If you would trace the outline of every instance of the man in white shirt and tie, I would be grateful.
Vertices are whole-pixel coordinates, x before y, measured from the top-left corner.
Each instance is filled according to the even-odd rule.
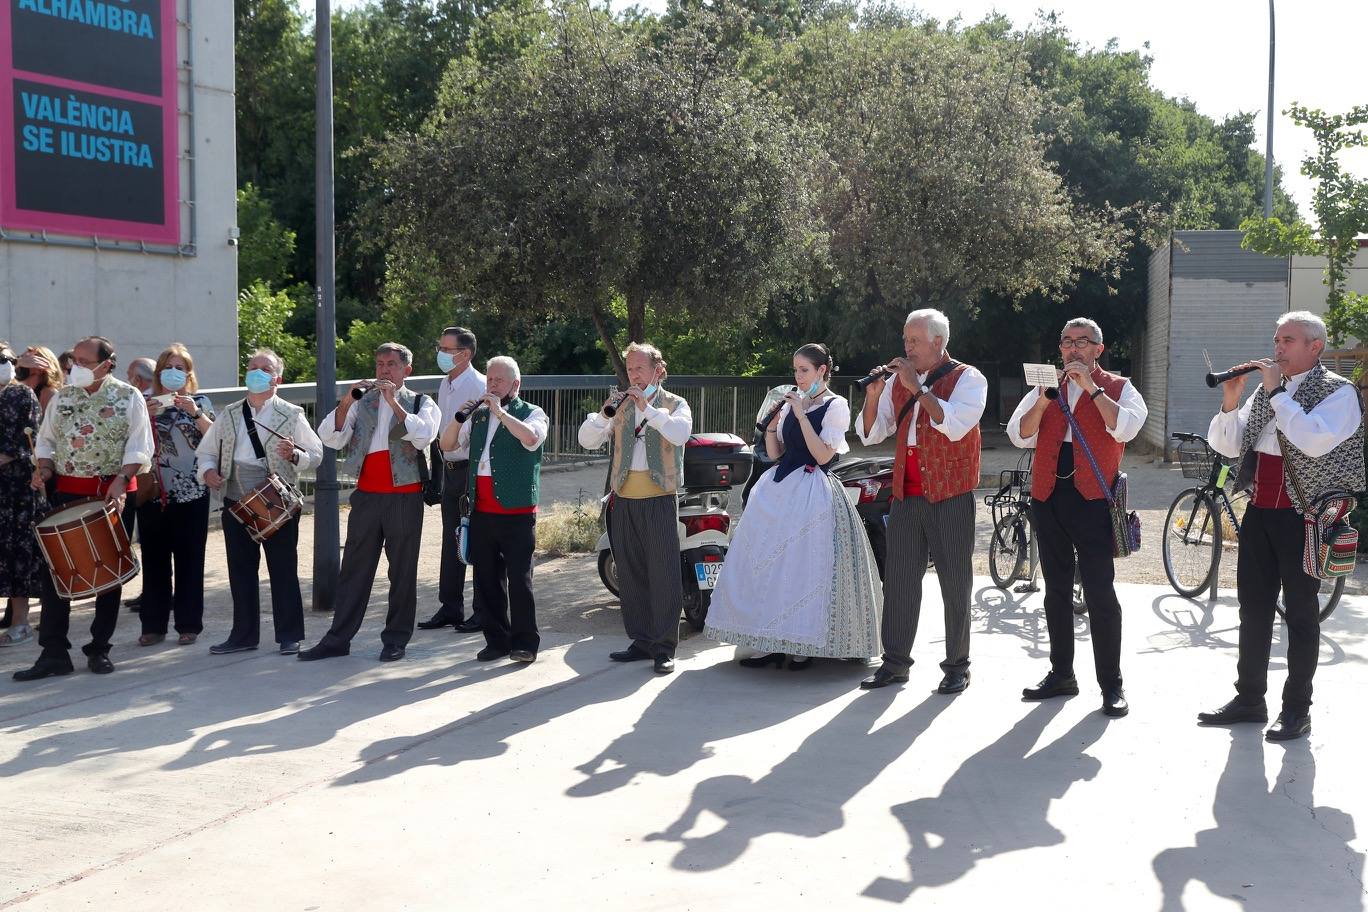
[[[465,616],[464,593],[466,567],[455,544],[460,521],[459,502],[468,485],[469,449],[467,444],[445,452],[434,446],[434,451],[439,454],[442,474],[442,532],[440,547],[439,608],[430,619],[416,625],[421,629],[436,629],[452,625],[458,633],[471,633],[481,629],[479,603],[473,599],[470,617]],[[468,329],[453,326],[443,329],[436,356],[437,364],[447,374],[439,387],[438,404],[441,414],[441,430],[445,430],[463,404],[484,396],[487,379],[472,365],[477,351],[477,337]],[[435,463],[432,471],[439,471]]]
[[[376,349],[376,380],[356,382],[337,408],[323,419],[317,430],[323,443],[342,452],[345,472],[358,480],[352,496],[332,627],[317,645],[298,654],[304,662],[346,655],[364,617],[382,548],[387,558],[389,583],[388,612],[382,638],[381,662],[401,659],[414,628],[416,609],[416,581],[423,517],[423,480],[427,472],[425,450],[437,436],[441,414],[432,398],[408,390],[403,383],[412,372],[412,351],[400,344],[388,341]]]

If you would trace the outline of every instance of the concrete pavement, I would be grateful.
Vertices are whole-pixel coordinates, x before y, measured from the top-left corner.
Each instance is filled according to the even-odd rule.
[[[5,782],[0,908],[181,910],[572,909],[934,908],[1355,910],[1364,908],[1365,737],[1360,696],[1368,682],[1368,600],[1350,596],[1325,626],[1312,738],[1283,747],[1263,743],[1260,727],[1198,729],[1193,714],[1231,695],[1236,616],[1233,602],[1192,604],[1160,586],[1122,585],[1129,719],[1100,716],[1084,620],[1079,620],[1081,697],[1032,705],[1018,695],[1047,670],[1040,596],[1005,595],[981,579],[976,587],[973,686],[958,698],[935,696],[942,628],[933,581],[910,685],[865,694],[854,689],[865,669],[831,661],[802,673],[738,668],[731,649],[694,636],[684,642],[676,675],[656,678],[643,664],[612,665],[605,655],[623,642],[616,609],[598,584],[590,556],[541,563],[536,580],[547,628],[540,660],[530,667],[474,662],[479,638],[419,631],[404,662],[377,663],[383,583],[351,656],[307,665],[269,651],[210,657],[205,646],[136,648],[137,624],[126,614],[116,639],[114,676],[75,675],[20,687],[7,678],[34,657],[22,648],[0,651],[0,777]],[[1276,643],[1272,688],[1282,686],[1281,645]],[[222,600],[212,607],[210,625],[225,626]]]

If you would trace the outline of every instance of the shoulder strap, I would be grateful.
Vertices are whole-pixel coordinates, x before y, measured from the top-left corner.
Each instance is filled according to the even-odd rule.
[[[922,385],[929,388],[953,370],[960,366],[960,362],[950,358],[930,373]],[[903,406],[899,413],[895,422],[895,429],[901,426],[902,422],[913,407],[919,397],[915,397],[908,400]]]
[[[242,410],[243,419],[248,433],[249,439],[256,457],[263,460],[267,458],[265,450],[257,432],[255,421],[251,413],[251,408],[249,404],[244,402]]]
[[[426,455],[423,451],[417,449],[416,454],[418,465],[420,480],[422,484],[426,486],[429,482],[430,478],[429,470]],[[415,393],[413,403],[412,414],[418,414],[421,410],[422,404],[425,398],[425,394],[421,393]],[[436,446],[435,440],[432,446]]]
[[[1067,404],[1067,389],[1061,387],[1057,401],[1070,425],[1073,434],[1074,442],[1080,445],[1098,481],[1100,487],[1109,505],[1115,506],[1109,485],[1104,479],[1099,466],[1074,415]]]

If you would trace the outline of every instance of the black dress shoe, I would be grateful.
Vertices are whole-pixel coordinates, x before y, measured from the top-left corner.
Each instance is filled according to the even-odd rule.
[[[418,629],[428,630],[433,629],[438,629],[449,626],[458,627],[464,620],[460,618],[451,618],[441,611],[437,611],[430,619],[420,622],[416,625]]]
[[[744,667],[757,668],[773,665],[777,668],[782,667],[787,656],[785,653],[777,652],[768,654],[761,656],[753,656],[739,660],[739,664]]]
[[[279,653],[282,655],[296,655],[300,650],[300,641],[284,641],[279,644]]]
[[[1293,740],[1307,736],[1311,730],[1311,720],[1309,714],[1292,714],[1284,711],[1278,718],[1274,725],[1265,732],[1265,740],[1272,742],[1280,742]]]
[[[860,689],[869,690],[885,687],[895,683],[906,683],[909,679],[909,674],[905,672],[895,672],[886,665],[881,667],[871,676],[863,680],[859,685]]]
[[[37,680],[51,676],[62,676],[71,674],[74,669],[69,658],[61,659],[41,654],[32,667],[18,671],[13,674],[13,680],[22,682]]]
[[[496,648],[497,647],[487,646],[478,652],[476,657],[477,661],[486,662],[503,658],[509,655],[509,650]]]
[[[1076,678],[1072,675],[1061,675],[1052,670],[1041,681],[1036,687],[1023,689],[1022,693],[1023,699],[1030,701],[1037,701],[1062,696],[1072,696],[1080,693]]]
[[[530,664],[536,660],[536,652],[526,649],[513,649],[509,654],[510,659],[515,662]]]
[[[1103,700],[1101,710],[1105,715],[1115,718],[1123,717],[1128,714],[1129,706],[1121,686],[1108,687],[1103,692]]]
[[[1215,711],[1197,713],[1198,724],[1207,725],[1225,725],[1248,722],[1255,723],[1265,723],[1268,718],[1266,704],[1262,701],[1254,704],[1242,703],[1237,697]]]
[[[626,649],[609,653],[610,660],[617,662],[629,662],[652,659],[652,656],[645,650],[633,643]]]
[[[966,670],[952,670],[945,674],[937,689],[937,693],[951,695],[963,692],[970,685],[970,672]]]
[[[473,633],[482,630],[482,622],[477,616],[472,617],[454,625],[454,630],[458,633]]]
[[[402,658],[405,654],[405,647],[399,645],[387,644],[383,646],[378,659],[383,662],[392,662]]]
[[[88,667],[91,672],[97,674],[107,674],[112,673],[115,669],[114,665],[106,653],[96,653],[88,657]]]
[[[666,655],[657,655],[653,661],[653,671],[657,674],[669,674],[674,672],[675,668],[675,662],[673,657]]]
[[[236,644],[226,640],[225,642],[213,645],[209,647],[209,653],[215,655],[222,655],[255,650],[259,647],[255,644]]]
[[[300,661],[313,661],[349,655],[350,649],[349,643],[341,646],[334,646],[321,642],[309,649],[300,651],[297,656]]]

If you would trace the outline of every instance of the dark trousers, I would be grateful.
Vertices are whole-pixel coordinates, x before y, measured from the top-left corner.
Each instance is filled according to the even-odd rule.
[[[474,511],[471,516],[468,556],[474,571],[474,587],[483,615],[483,631],[488,646],[499,650],[526,649],[535,653],[539,646],[532,583],[532,560],[535,547],[535,514],[498,514]]]
[[[160,499],[151,500],[138,508],[143,579],[143,590],[140,616],[143,634],[166,634],[170,615],[174,610],[175,630],[179,633],[199,634],[203,628],[204,569],[210,498],[207,492],[202,498],[186,503],[167,502],[164,509]]]
[[[385,645],[405,646],[414,632],[416,610],[416,584],[424,506],[421,493],[375,493],[356,490],[351,496],[345,548],[338,580],[336,603],[332,625],[322,642],[332,646],[348,645],[359,630],[365,615],[382,549],[388,562],[388,611],[381,639]]]
[[[298,541],[300,518],[296,517],[278,530],[262,544],[254,541],[243,524],[228,512],[234,501],[225,501],[221,517],[230,587],[233,603],[233,626],[226,641],[234,645],[258,645],[260,633],[259,564],[264,551],[269,576],[275,639],[277,643],[298,642],[304,639],[304,624],[302,598],[298,577]]]
[[[625,631],[635,646],[653,656],[673,656],[677,645],[679,621],[683,605],[683,593],[677,524],[678,509],[676,495],[670,495],[642,498],[613,497],[608,520],[612,551],[617,573],[620,603]]]
[[[42,574],[42,591],[41,598],[42,612],[39,635],[39,641],[43,655],[69,661],[70,642],[68,638],[71,601],[59,597],[49,571]],[[95,615],[91,625],[92,641],[82,648],[86,656],[109,653],[111,639],[116,627],[121,600],[122,587],[116,587],[99,594],[95,600]],[[52,510],[77,500],[87,499],[83,496],[56,492],[49,498]],[[123,517],[129,516],[126,510]]]
[[[444,462],[444,472],[441,504],[442,532],[440,547],[440,564],[439,587],[440,616],[456,622],[465,620],[464,589],[467,565],[461,561],[457,544],[457,534],[460,523],[459,500],[467,490],[469,461],[456,463]],[[479,617],[479,602],[477,596],[472,603],[472,617]]]
[[[1283,712],[1301,716],[1309,710],[1312,700],[1312,683],[1318,660],[1320,623],[1318,595],[1321,581],[1305,573],[1301,566],[1305,529],[1300,514],[1294,509],[1271,509],[1249,506],[1240,529],[1237,568],[1237,589],[1240,611],[1237,693],[1242,703],[1259,703],[1265,698],[1277,599],[1281,588],[1285,606],[1288,675],[1283,690]]]
[[[974,546],[975,501],[970,491],[933,504],[921,496],[906,497],[892,502],[887,527],[887,552],[881,637],[884,645],[883,664],[904,672],[914,663],[910,654],[919,624],[924,579],[929,559],[934,559],[942,596],[946,641],[946,657],[940,666],[946,673],[966,670],[970,664],[969,655],[973,580],[972,561]]]
[[[1051,668],[1061,675],[1073,675],[1074,644],[1072,587],[1075,569],[1075,551],[1089,616],[1096,675],[1100,687],[1121,686],[1120,656],[1122,639],[1121,607],[1115,593],[1113,545],[1109,507],[1106,499],[1086,500],[1078,492],[1071,479],[1058,479],[1053,492],[1045,502],[1032,498],[1032,512],[1045,588],[1044,604],[1050,641]],[[1085,463],[1080,471],[1092,471]]]

